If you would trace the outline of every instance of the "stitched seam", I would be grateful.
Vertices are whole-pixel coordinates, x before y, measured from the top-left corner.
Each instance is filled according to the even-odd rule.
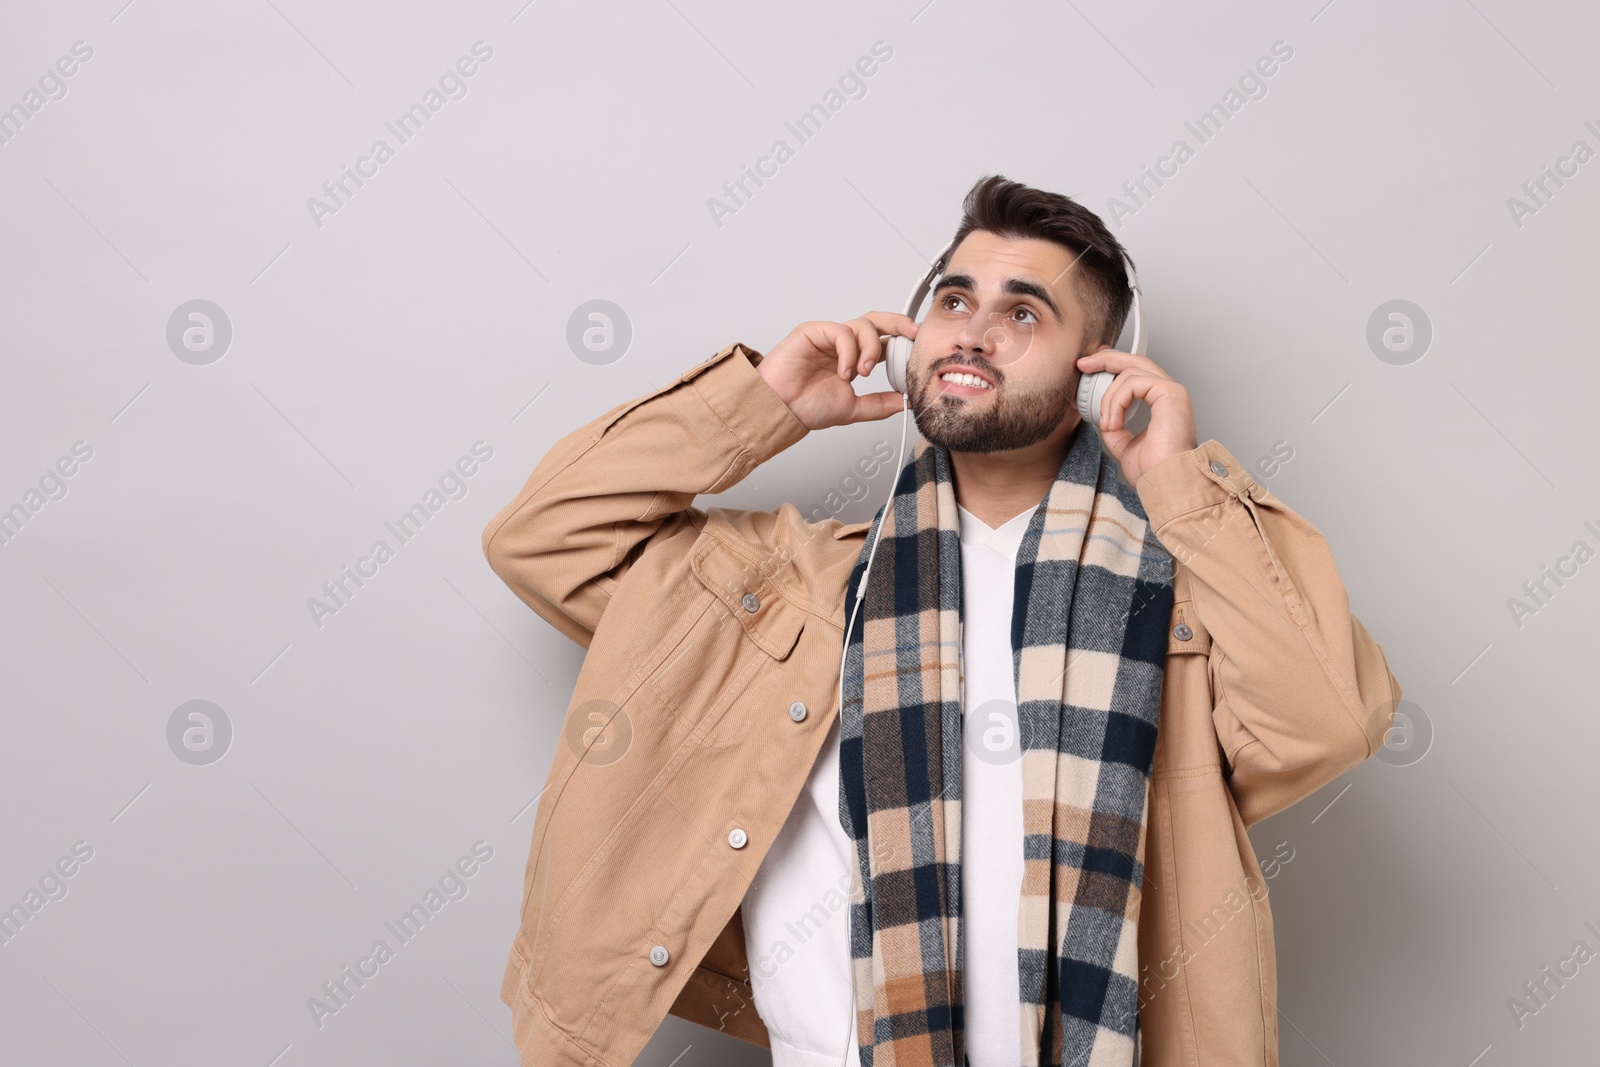
[[[550,472],[542,481],[526,490],[527,495],[522,505],[508,515],[488,537],[491,545],[505,525],[531,505],[552,480],[567,470],[590,451],[618,421],[672,386],[665,386],[658,390],[628,402],[604,426],[600,427],[588,441],[584,442],[582,449],[568,461]]]
[[[594,1006],[583,1022],[583,1032],[586,1033],[595,1026],[601,1012],[611,998],[615,990],[625,976],[633,970],[643,968],[643,962],[636,960],[628,965],[618,969],[603,993],[596,998]],[[714,853],[705,851],[689,876],[690,883],[698,878],[704,868],[716,857]],[[669,932],[662,930],[659,920],[652,926],[645,939],[653,943],[669,940]],[[694,976],[691,970],[684,984]],[[652,971],[658,970],[652,962]],[[679,931],[670,931],[673,935]]]
[[[558,927],[562,917],[575,900],[580,881],[590,876],[599,859],[623,832],[637,822],[650,801],[658,801],[667,784],[675,778],[689,749],[702,747],[706,737],[733,705],[735,698],[731,695],[714,718],[709,713],[682,742],[669,760],[645,788],[575,877],[551,918],[548,929]],[[750,666],[729,684],[730,694],[740,693],[761,664],[760,659],[752,659]],[[548,932],[541,942],[548,939]]]
[[[569,886],[555,912],[544,927],[536,953],[542,957],[548,950],[548,946],[565,913],[576,900],[579,883],[590,876],[608,845],[615,849],[615,841],[625,828],[630,829],[638,822],[647,806],[661,803],[667,787],[678,775],[689,751],[702,746],[701,741],[716,723],[704,722],[680,744],[670,760],[656,775],[589,859]],[[596,1014],[629,968],[621,967],[582,1024],[585,1034],[592,1027]],[[688,875],[685,885],[691,883],[710,861],[718,858],[714,851],[703,851],[701,860]],[[756,659],[749,670],[729,685],[732,692],[740,691],[761,661]],[[734,701],[731,696],[716,719],[726,714]],[[652,927],[652,937],[662,933],[658,924]],[[643,966],[636,961],[630,966]]]
[[[739,446],[724,473],[705,492],[713,494],[728,486],[723,484],[725,478],[730,485],[739,479],[730,477],[750,454],[745,437],[732,429],[722,417],[707,395],[692,378],[681,383],[690,385],[699,396],[700,401],[711,414],[723,431],[737,442]],[[709,437],[697,427],[694,418],[684,415],[685,423],[709,441]],[[677,409],[677,401],[672,399],[669,394],[668,398]],[[683,409],[678,408],[681,415]]]
[[[541,998],[537,996],[527,982],[528,960],[514,940],[513,951],[520,965],[517,984],[519,998],[536,1009],[546,1022],[548,1030],[595,1062],[602,1064],[606,1062],[595,1050],[573,1036],[553,1019]]]
[[[1262,917],[1259,910],[1259,906],[1253,894],[1246,893],[1250,897],[1253,921],[1252,928],[1252,935],[1256,948],[1258,1007],[1260,1014],[1262,1049],[1268,1048],[1269,1010],[1276,1011],[1275,1005],[1269,1005],[1264,987],[1265,969],[1263,963],[1264,945],[1261,936]]]
[[[1234,799],[1234,805],[1237,810],[1240,806],[1240,798],[1233,784],[1231,773],[1229,779],[1229,790]],[[1247,829],[1263,820],[1261,816],[1251,819],[1246,819],[1241,809],[1240,817]],[[1243,753],[1253,745],[1260,745],[1261,741],[1257,739],[1251,741],[1240,747],[1236,756]],[[1245,799],[1246,803],[1250,803],[1251,799],[1248,795]]]
[[[1373,747],[1364,722],[1354,711],[1350,693],[1345,692],[1347,687],[1353,688],[1354,682],[1344,678],[1318,641],[1312,639],[1310,628],[1298,617],[1300,612],[1299,595],[1296,590],[1294,602],[1285,597],[1291,620],[1336,693],[1349,722],[1361,737],[1366,753],[1363,759],[1372,755]],[[1272,564],[1274,575],[1281,587],[1293,588],[1268,543],[1252,498],[1246,506],[1252,520],[1258,544]]]
[[[620,710],[648,682],[649,678],[672,651],[680,645],[705,611],[709,609],[709,604],[690,620],[676,640],[662,642],[661,656],[639,663],[624,682],[621,700],[616,702]],[[551,808],[551,817],[546,819],[536,841],[532,842],[533,862],[536,868],[542,856],[554,810],[577,768],[583,761],[581,757],[569,768],[559,787],[549,797]],[[525,917],[527,904],[532,892],[525,889],[520,914]],[[535,956],[539,955],[539,946],[534,946]],[[547,930],[541,934],[540,942],[544,941]],[[565,714],[563,720],[563,730],[565,725]]]
[[[1178,876],[1176,846],[1173,837],[1170,797],[1162,790],[1162,804],[1164,811],[1162,822],[1163,834],[1171,860],[1171,871],[1166,880],[1171,887],[1172,908],[1178,931],[1180,953],[1185,944],[1183,932],[1180,880]],[[1180,966],[1179,973],[1173,980],[1174,984],[1180,983],[1184,1010],[1188,1017],[1187,1041],[1182,1042],[1185,1057],[1194,1067],[1198,1067],[1198,1030],[1194,1015],[1193,998],[1190,994],[1188,982],[1189,967],[1185,964]]]
[[[594,1049],[586,1043],[579,1040],[554,1021],[541,998],[530,995],[530,999],[552,1029],[566,1042],[582,1052],[589,1058],[599,1064],[608,1064],[606,1060]]]
[[[571,460],[549,473],[547,477],[537,485],[528,490],[526,498],[520,506],[506,516],[489,535],[489,544],[492,545],[506,524],[531,506],[544,488],[556,477],[564,472],[585,455],[600,440],[601,434],[596,434]]]
[[[1223,500],[1210,502],[1197,505],[1182,512],[1169,516],[1155,532],[1158,534],[1163,531],[1174,522],[1200,511],[1210,510],[1225,504],[1232,494],[1228,494]]]
[[[751,984],[748,980],[742,979],[734,975],[727,974],[702,962],[696,966],[696,973],[701,972],[718,977],[742,986],[748,989]]]
[[[1163,772],[1153,777],[1159,780],[1169,780],[1202,777],[1221,772],[1221,764],[1209,764],[1202,766]]]
[[[753,566],[757,575],[761,574],[759,557],[755,557],[746,552],[741,544],[716,532],[708,525],[704,532],[724,546],[731,552]],[[801,600],[790,594],[787,584],[779,581],[774,577],[769,579],[763,579],[764,583],[776,591],[782,599],[808,614],[816,614],[814,606],[809,600]],[[797,557],[789,556],[790,561]]]
[[[650,791],[648,784],[611,830],[600,843],[583,866],[574,876],[541,934],[539,946],[535,946],[536,957],[542,957],[545,943],[550,939],[553,929],[559,925],[562,917],[573,902],[578,888],[591,876],[601,857],[616,840],[639,819]],[[563,782],[563,791],[578,767],[584,762],[580,755]],[[676,752],[672,761],[658,772],[657,780],[679,759]],[[683,641],[698,621],[698,616],[675,645]],[[685,743],[695,740],[700,734],[692,733]],[[635,690],[631,690],[623,702],[625,704]],[[548,819],[545,827],[548,832]]]

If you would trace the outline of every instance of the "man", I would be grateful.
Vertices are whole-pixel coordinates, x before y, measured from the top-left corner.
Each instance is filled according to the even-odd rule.
[[[1260,1065],[1278,1063],[1272,919],[1246,827],[1305,797],[1380,748],[1401,692],[1380,648],[1352,614],[1326,542],[1212,439],[1197,445],[1189,393],[1151,359],[1113,350],[1131,302],[1119,245],[1096,216],[1069,199],[992,176],[975,185],[924,321],[876,311],[845,323],[805,322],[764,355],[735,343],[667,385],[617,407],[559,441],[483,533],[490,566],[540,616],[588,649],[535,820],[521,920],[501,987],[524,1064],[630,1064],[668,1011],[771,1049],[778,1067],[842,1063]],[[894,415],[906,403],[923,436],[874,523],[844,524],[784,505],[772,511],[694,508],[813,430]],[[894,335],[915,338],[906,394],[854,392]],[[1084,426],[1072,403],[1081,373],[1114,372],[1097,427]],[[1122,424],[1134,399],[1150,405],[1149,427],[1134,436]]]

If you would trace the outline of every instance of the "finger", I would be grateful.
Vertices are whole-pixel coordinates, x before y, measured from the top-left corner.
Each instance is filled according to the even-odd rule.
[[[905,314],[882,311],[869,311],[862,316],[873,324],[880,335],[899,335],[914,339],[916,335],[918,326],[917,322]]]
[[[894,391],[882,391],[857,396],[847,423],[881,420],[903,411],[907,399],[904,394]]]
[[[1136,400],[1142,399],[1154,409],[1155,402],[1163,394],[1165,379],[1152,375],[1129,371],[1118,375],[1105,397],[1103,408],[1103,430],[1120,430],[1124,426],[1128,412]]]
[[[1132,402],[1134,396],[1130,391],[1130,381],[1139,376],[1131,372],[1118,374],[1103,399],[1100,426],[1102,432],[1120,430],[1124,425],[1126,409]]]
[[[1119,429],[1120,430],[1101,430],[1101,438],[1107,449],[1121,466],[1123,458],[1134,436],[1128,431]]]
[[[874,363],[882,360],[884,343],[880,338],[877,327],[865,315],[847,323],[855,332],[859,348],[859,355],[856,365],[857,373],[863,376],[869,374]]]
[[[1124,352],[1107,347],[1080,357],[1078,364],[1079,369],[1087,374],[1103,370],[1119,373],[1125,369],[1131,368],[1170,380],[1172,376],[1146,356]]]
[[[858,357],[858,342],[855,332],[848,326],[842,323],[828,322],[823,325],[831,347],[836,356],[837,373],[844,381],[850,381],[855,375],[855,368]]]

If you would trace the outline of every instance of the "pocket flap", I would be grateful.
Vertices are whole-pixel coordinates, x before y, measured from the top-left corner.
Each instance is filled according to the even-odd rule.
[[[806,620],[807,611],[785,598],[774,581],[762,568],[713,534],[704,531],[700,539],[705,544],[691,558],[692,572],[720,603],[720,609],[735,618],[756,645],[775,659],[784,659],[794,647]],[[788,562],[774,560],[770,566],[789,566]]]

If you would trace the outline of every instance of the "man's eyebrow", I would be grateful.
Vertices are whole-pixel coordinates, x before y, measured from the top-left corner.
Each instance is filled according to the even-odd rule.
[[[931,295],[935,296],[941,291],[947,288],[958,288],[970,291],[976,291],[975,280],[970,275],[959,273],[942,275],[935,286]]]
[[[1058,323],[1062,322],[1062,316],[1056,303],[1044,288],[1036,283],[1028,280],[1013,277],[1007,279],[1002,288],[1003,292],[1020,295],[1030,295],[1047,306]]]
[[[1002,292],[1010,294],[1030,296],[1038,300],[1048,308],[1058,323],[1062,322],[1062,316],[1057,305],[1046,289],[1034,282],[1023,278],[1011,277],[1006,279],[1002,286]],[[936,298],[939,292],[948,288],[957,288],[975,292],[976,288],[975,280],[970,275],[962,273],[946,274],[938,281],[931,295]]]

